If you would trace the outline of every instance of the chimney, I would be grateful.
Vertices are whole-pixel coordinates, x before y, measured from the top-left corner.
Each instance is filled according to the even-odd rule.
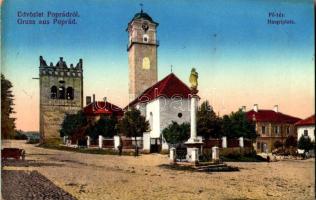
[[[91,96],[86,96],[86,105],[92,104],[91,103]]]
[[[253,109],[255,112],[258,112],[258,104],[254,104]]]
[[[243,112],[246,112],[246,106],[242,106],[241,108]]]
[[[95,103],[95,94],[93,94],[93,103]]]
[[[274,105],[274,109],[273,109],[277,114],[278,112],[278,105]]]

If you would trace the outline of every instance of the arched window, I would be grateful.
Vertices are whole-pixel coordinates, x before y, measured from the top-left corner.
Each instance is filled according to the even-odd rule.
[[[151,112],[150,111],[149,120],[150,129],[153,130],[153,113]]]
[[[144,57],[142,61],[142,65],[143,69],[150,69],[150,59],[148,57]]]
[[[59,92],[58,90],[59,94],[59,99],[65,99],[65,89],[62,85],[60,88],[59,86]]]
[[[149,37],[146,33],[144,36],[143,34],[143,42],[148,43],[149,41]]]
[[[66,90],[66,99],[69,100],[73,100],[74,98],[74,91],[72,87],[68,87]]]
[[[57,97],[57,87],[56,86],[52,86],[51,89],[51,97],[52,99],[56,99]]]

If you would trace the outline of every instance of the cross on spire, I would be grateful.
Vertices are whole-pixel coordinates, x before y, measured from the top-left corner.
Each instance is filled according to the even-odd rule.
[[[140,5],[141,9],[141,13],[143,13],[143,3],[138,4]]]

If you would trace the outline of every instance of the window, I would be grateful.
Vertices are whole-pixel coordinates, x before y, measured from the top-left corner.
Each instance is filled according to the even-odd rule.
[[[145,69],[150,69],[150,59],[148,57],[144,57],[142,61],[142,68]]]
[[[265,126],[262,126],[262,134],[266,134],[266,131]]]
[[[261,146],[261,143],[259,142],[257,142],[257,150],[259,150]]]
[[[148,35],[143,35],[143,42],[148,43],[149,39]]]
[[[65,99],[65,89],[62,85],[60,88],[59,86],[59,99]]]
[[[151,130],[153,130],[153,114],[151,111],[149,117],[149,122]]]
[[[308,130],[304,130],[304,135],[305,137],[308,136]]]
[[[66,91],[66,99],[69,100],[73,100],[74,98],[74,91],[72,87],[68,87]]]
[[[51,97],[52,99],[56,99],[57,97],[57,87],[56,86],[52,86],[51,89]]]
[[[279,135],[280,131],[279,127],[280,128],[279,126],[275,126],[274,129],[274,133],[277,135]]]
[[[182,113],[178,113],[178,117],[181,118],[182,117]]]
[[[291,134],[290,133],[290,127],[287,127],[286,130],[287,135]]]

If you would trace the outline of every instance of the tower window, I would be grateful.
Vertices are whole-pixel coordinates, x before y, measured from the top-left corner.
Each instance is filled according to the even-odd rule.
[[[182,117],[182,113],[178,113],[178,117],[181,118]]]
[[[74,91],[72,87],[68,87],[66,91],[66,99],[69,100],[73,100],[74,98]]]
[[[65,89],[62,85],[60,88],[59,86],[59,99],[65,99]]]
[[[149,39],[148,35],[144,34],[146,35],[143,35],[143,42],[148,43]]]
[[[150,69],[150,59],[148,57],[144,57],[142,61],[142,65],[143,69]]]
[[[56,86],[52,86],[51,89],[51,97],[52,99],[56,99],[57,97],[57,87]]]

